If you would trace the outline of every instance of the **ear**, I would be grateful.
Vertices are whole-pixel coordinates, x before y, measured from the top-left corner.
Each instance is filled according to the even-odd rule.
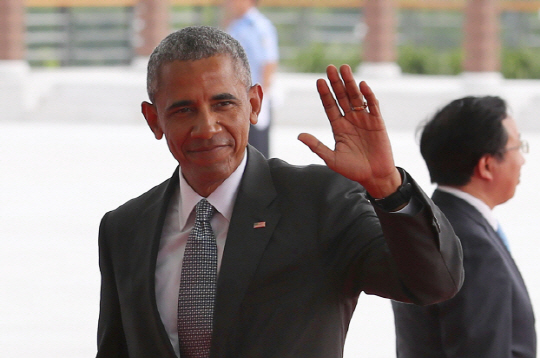
[[[494,166],[496,159],[492,155],[486,154],[479,160],[475,168],[475,172],[477,176],[482,179],[490,181],[493,180],[494,174],[493,172]]]
[[[156,106],[148,102],[144,101],[141,105],[141,109],[144,116],[146,120],[148,125],[154,134],[155,138],[159,140],[163,138],[163,132],[159,124],[158,120],[158,116]]]
[[[259,84],[255,84],[250,88],[248,93],[249,99],[251,106],[250,121],[254,126],[258,121],[258,116],[261,110],[263,95],[262,86]]]

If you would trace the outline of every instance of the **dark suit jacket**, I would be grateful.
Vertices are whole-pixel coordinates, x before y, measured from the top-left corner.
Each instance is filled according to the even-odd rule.
[[[449,298],[456,293],[462,282],[461,247],[447,220],[414,183],[415,193],[423,208],[415,216],[379,212],[377,217],[361,186],[321,166],[297,167],[276,159],[268,160],[249,146],[247,166],[241,182],[230,225],[217,284],[211,357],[249,358],[260,357],[329,358],[342,356],[344,342],[350,320],[361,291],[395,299],[425,304]],[[102,275],[101,307],[98,332],[98,357],[171,358],[176,357],[157,310],[154,282],[156,259],[163,223],[171,194],[178,183],[176,172],[172,178],[139,197],[106,214],[100,226],[100,264]],[[266,228],[254,228],[254,222],[266,221]]]
[[[463,245],[465,273],[465,279],[462,289],[453,299],[434,305],[422,307],[393,302],[393,307],[395,316],[397,343],[397,357],[402,358],[527,358],[536,357],[536,336],[532,306],[523,280],[513,259],[497,234],[479,212],[465,201],[451,194],[440,191],[434,191],[433,200],[447,216]]]

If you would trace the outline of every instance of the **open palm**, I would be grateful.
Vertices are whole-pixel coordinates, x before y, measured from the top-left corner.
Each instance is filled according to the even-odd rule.
[[[324,108],[331,125],[335,142],[334,151],[329,148],[312,135],[304,133],[300,134],[299,139],[315,153],[324,160],[328,167],[340,174],[363,185],[373,197],[383,197],[395,191],[402,181],[395,167],[390,143],[380,111],[378,101],[368,85],[364,81],[357,86],[350,67],[346,65],[341,66],[339,73],[335,66],[331,65],[327,69],[327,75],[331,85],[332,91],[325,80],[321,79],[317,80],[317,88]],[[367,101],[367,108],[363,105]]]

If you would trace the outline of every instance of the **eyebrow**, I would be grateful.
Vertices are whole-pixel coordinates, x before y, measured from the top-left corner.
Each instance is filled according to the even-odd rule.
[[[170,105],[167,109],[167,111],[169,111],[176,108],[190,106],[194,104],[194,101],[190,100],[179,100]],[[221,94],[214,95],[211,99],[215,101],[224,100],[235,100],[238,98],[237,97],[230,93],[219,93]]]
[[[213,100],[226,100],[237,99],[235,96],[230,93],[220,93],[222,94],[218,94],[212,97]]]
[[[179,100],[181,101],[177,101],[170,105],[167,109],[167,111],[170,111],[172,109],[176,108],[189,106],[193,104],[194,102],[190,100]]]

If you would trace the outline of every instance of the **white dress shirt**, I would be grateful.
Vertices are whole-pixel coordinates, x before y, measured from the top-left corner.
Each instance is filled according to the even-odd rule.
[[[189,234],[195,223],[195,206],[203,198],[195,192],[185,180],[180,170],[180,184],[172,198],[166,216],[161,237],[155,273],[157,306],[163,323],[177,355],[179,357],[179,350],[177,324],[179,286],[183,256]],[[211,220],[211,225],[217,242],[218,254],[218,273],[220,266],[231,217],[239,187],[247,161],[247,150],[239,167],[207,198],[216,211]]]

